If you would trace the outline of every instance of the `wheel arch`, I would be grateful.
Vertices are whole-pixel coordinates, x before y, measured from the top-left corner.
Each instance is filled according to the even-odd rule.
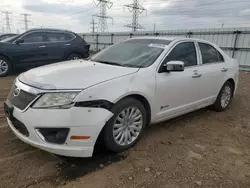
[[[4,53],[0,53],[0,56],[4,57],[8,59],[13,66],[12,62],[12,58],[8,55]]]
[[[233,88],[232,96],[233,94],[234,96],[235,90],[235,84],[236,84],[233,78],[230,78],[224,83],[229,82],[232,84]]]
[[[148,99],[144,96],[140,94],[132,93],[131,93],[116,100],[113,104],[114,105],[121,101],[122,100],[126,99],[127,98],[133,98],[139,101],[144,107],[146,111],[146,116],[147,120],[146,125],[147,126],[150,124],[151,120],[151,107]],[[97,145],[101,145],[100,144],[102,145],[103,141],[103,132],[106,125],[106,123],[102,128],[98,135],[96,140],[95,142],[95,146],[94,146],[96,149]]]
[[[151,120],[151,107],[149,102],[147,98],[140,94],[130,93],[132,94],[129,94],[120,98],[114,102],[114,105],[118,103],[118,102],[127,98],[133,98],[141,102],[141,103],[144,107],[146,111],[147,117],[147,121],[146,126],[148,126],[150,124]],[[99,143],[101,139],[102,141],[103,132],[105,125],[104,125],[98,135],[95,145],[96,145],[98,141]]]
[[[151,107],[149,101],[143,96],[139,94],[131,94],[121,99],[128,98],[134,98],[139,101],[141,102],[141,103],[144,107],[146,111],[147,115],[147,124],[145,125],[149,125],[151,121]]]

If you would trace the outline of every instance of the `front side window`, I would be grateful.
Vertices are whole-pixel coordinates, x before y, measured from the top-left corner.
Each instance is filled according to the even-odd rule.
[[[136,67],[140,68],[149,66],[155,62],[156,60],[164,50],[165,48],[171,41],[166,41],[146,39],[132,39],[134,40],[129,40],[112,46],[100,52],[91,58],[90,60],[103,63],[116,65],[119,66]]]
[[[68,40],[67,35],[63,33],[56,33],[52,32],[50,33],[46,33],[46,41],[49,42],[63,42]]]
[[[205,64],[220,62],[223,62],[224,60],[222,55],[212,46],[208,44],[202,43],[198,43],[199,45],[202,57],[202,63]]]
[[[197,56],[195,46],[193,42],[184,42],[182,43],[177,45],[169,54],[164,61],[164,64],[170,61],[180,61],[184,62],[185,66],[186,67],[193,66],[197,65]]]
[[[34,33],[28,34],[21,38],[24,40],[24,43],[33,43],[44,42],[44,37],[43,33],[42,33],[36,32],[38,33]]]

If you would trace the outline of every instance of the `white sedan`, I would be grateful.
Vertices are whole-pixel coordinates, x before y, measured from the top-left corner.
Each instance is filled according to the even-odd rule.
[[[91,157],[97,140],[99,137],[108,149],[115,152],[121,152],[131,147],[138,141],[147,125],[163,121],[202,108],[210,106],[217,111],[222,111],[227,108],[237,89],[239,70],[238,62],[227,55],[217,46],[207,41],[187,38],[169,38],[147,37],[145,38],[133,38],[112,46],[100,52],[87,61],[83,60],[77,60],[50,65],[30,70],[18,76],[13,85],[4,107],[9,126],[18,138],[31,145],[59,155],[79,157]]]

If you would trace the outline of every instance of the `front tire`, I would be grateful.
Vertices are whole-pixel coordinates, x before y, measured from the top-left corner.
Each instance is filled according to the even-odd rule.
[[[232,86],[231,82],[227,81],[222,87],[216,100],[214,104],[212,105],[212,109],[214,109],[216,111],[220,112],[226,110],[231,102],[234,90],[233,92],[233,84]]]
[[[6,76],[10,73],[12,69],[12,65],[9,59],[6,58],[2,56],[0,56],[0,77],[2,77]]]
[[[147,122],[146,111],[144,107],[141,102],[133,98],[125,98],[116,104],[111,111],[112,111],[114,115],[105,125],[103,133],[105,146],[110,150],[114,152],[121,152],[135,145],[140,138],[145,127]]]

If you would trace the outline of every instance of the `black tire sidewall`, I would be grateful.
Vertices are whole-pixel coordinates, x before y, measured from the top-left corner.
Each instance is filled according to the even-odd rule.
[[[74,53],[73,53],[69,55],[67,59],[68,60],[72,60],[73,57],[78,57],[80,60],[82,58],[81,55]]]
[[[147,114],[145,109],[141,102],[133,98],[126,98],[116,103],[118,104],[115,104],[111,111],[112,111],[114,115],[106,124],[104,128],[103,134],[103,138],[105,143],[105,145],[107,148],[108,149],[115,152],[121,152],[135,145],[136,143],[140,138],[146,125],[147,119],[146,114]],[[126,146],[122,146],[116,143],[113,136],[113,130],[114,122],[116,118],[119,114],[122,111],[126,108],[128,108],[129,107],[134,107],[138,108],[141,112],[143,117],[143,126],[141,131],[137,138],[130,144]]]
[[[6,76],[10,73],[12,69],[12,65],[9,59],[2,56],[0,56],[0,60],[4,60],[8,65],[8,68],[7,72],[3,73],[5,74],[0,74],[0,77],[2,77]]]
[[[217,98],[215,103],[214,103],[213,107],[215,110],[221,112],[219,111],[223,111],[228,108],[231,102],[233,95],[233,91],[234,93],[233,88],[233,86],[228,80],[222,87]],[[231,90],[231,95],[230,100],[227,106],[226,107],[222,107],[221,104],[221,99],[223,91],[226,86],[229,86]]]

